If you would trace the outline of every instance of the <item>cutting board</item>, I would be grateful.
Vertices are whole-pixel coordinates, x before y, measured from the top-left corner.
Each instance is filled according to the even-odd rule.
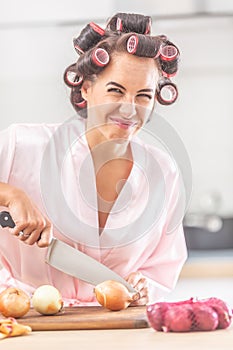
[[[32,309],[22,318],[16,319],[19,323],[31,326],[32,330],[42,331],[43,330],[67,330],[90,329],[120,329],[145,328],[149,327],[146,314],[146,306],[128,307],[127,309],[118,311],[111,311],[100,306],[81,306],[79,307],[67,307],[55,315],[46,316],[40,314],[33,309]]]

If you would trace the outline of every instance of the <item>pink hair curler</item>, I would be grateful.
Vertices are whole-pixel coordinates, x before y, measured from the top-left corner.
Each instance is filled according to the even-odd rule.
[[[161,88],[158,94],[158,101],[162,104],[167,105],[171,104],[176,100],[178,96],[178,92],[176,86],[170,82],[166,83],[161,87]]]
[[[127,42],[127,50],[130,54],[134,54],[136,52],[138,44],[138,37],[137,35],[134,35],[130,36]]]
[[[65,70],[64,76],[64,80],[67,85],[71,87],[79,86],[82,82],[83,81],[83,77],[82,76],[78,76],[75,69],[76,64],[74,64],[70,66]]]
[[[84,100],[79,101],[81,102],[77,102],[73,103],[78,107],[81,108],[85,108],[87,104],[86,100],[82,99]]]
[[[146,29],[144,35],[145,33],[145,35],[150,33],[151,29],[152,22],[150,17],[150,19],[148,21]]]
[[[162,45],[160,48],[160,56],[162,60],[167,61],[172,61],[176,59],[179,54],[179,52],[177,48],[173,45]]]
[[[169,78],[174,77],[177,73],[177,69],[176,71],[172,73],[168,73],[162,70],[162,75],[167,78]]]
[[[105,34],[105,30],[99,26],[95,23],[94,22],[90,22],[89,24],[90,26],[94,31],[102,36]]]
[[[106,66],[108,64],[109,60],[109,55],[107,51],[105,49],[101,48],[98,48],[94,50],[92,54],[92,62],[96,65],[100,67]]]
[[[122,30],[123,25],[122,22],[121,18],[118,17],[116,23],[116,30],[121,32]]]
[[[74,43],[74,47],[78,54],[80,55],[84,53],[84,52],[78,44]]]

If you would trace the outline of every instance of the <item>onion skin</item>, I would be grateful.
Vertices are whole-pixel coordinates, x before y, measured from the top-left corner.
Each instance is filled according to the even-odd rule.
[[[38,287],[33,294],[31,301],[32,301],[32,305],[35,310],[41,314],[46,315],[53,315],[58,313],[63,307],[63,302],[62,297],[59,291],[54,286],[50,285],[41,285],[43,286]]]
[[[30,297],[22,290],[18,288],[10,287],[9,287],[0,293],[0,313],[5,317],[9,317],[18,318],[22,317],[29,311],[30,307]]]
[[[115,311],[119,311],[125,309],[134,301],[138,300],[140,296],[139,293],[130,293],[126,287],[121,283],[113,280],[108,280],[99,284],[94,288],[94,292],[97,300],[102,306],[110,310]]]

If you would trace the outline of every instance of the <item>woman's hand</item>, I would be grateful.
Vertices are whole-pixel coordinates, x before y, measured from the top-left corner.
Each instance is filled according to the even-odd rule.
[[[145,276],[143,276],[141,272],[137,271],[130,274],[126,279],[126,281],[132,285],[139,293],[140,294],[140,298],[136,301],[133,302],[129,305],[134,306],[140,306],[145,305],[149,302],[148,291],[148,282]]]
[[[25,193],[19,189],[6,184],[4,184],[4,192],[8,194],[5,197],[5,201],[1,201],[0,205],[1,204],[8,207],[10,213],[15,224],[15,228],[10,228],[9,230],[13,235],[17,236],[20,240],[29,245],[33,245],[35,242],[40,247],[47,247],[51,241],[52,237],[52,225],[46,217],[39,211],[35,205]],[[23,234],[19,233],[23,232]]]

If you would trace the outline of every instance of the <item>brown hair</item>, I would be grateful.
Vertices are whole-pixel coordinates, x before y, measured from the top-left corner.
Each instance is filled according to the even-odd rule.
[[[163,35],[155,36],[150,36],[151,26],[151,17],[135,14],[117,13],[107,23],[105,30],[92,22],[85,26],[78,37],[74,39],[74,46],[77,52],[80,56],[77,62],[68,67],[64,74],[64,81],[71,89],[70,99],[73,106],[77,112],[81,111],[81,115],[86,118],[87,117],[86,108],[86,104],[81,95],[82,82],[85,80],[91,80],[103,70],[109,62],[115,52],[127,52],[142,57],[149,57],[155,59],[161,76],[156,92],[158,101],[163,104],[170,104],[174,102],[176,98],[169,102],[164,101],[159,95],[161,90],[164,86],[170,84],[177,91],[175,84],[170,82],[170,77],[176,74],[178,68],[179,54],[179,49]],[[172,58],[163,54],[161,48],[165,48],[164,52],[169,52],[168,48],[172,49],[178,54]],[[131,42],[135,44],[131,50]],[[68,77],[72,73],[72,80]]]

